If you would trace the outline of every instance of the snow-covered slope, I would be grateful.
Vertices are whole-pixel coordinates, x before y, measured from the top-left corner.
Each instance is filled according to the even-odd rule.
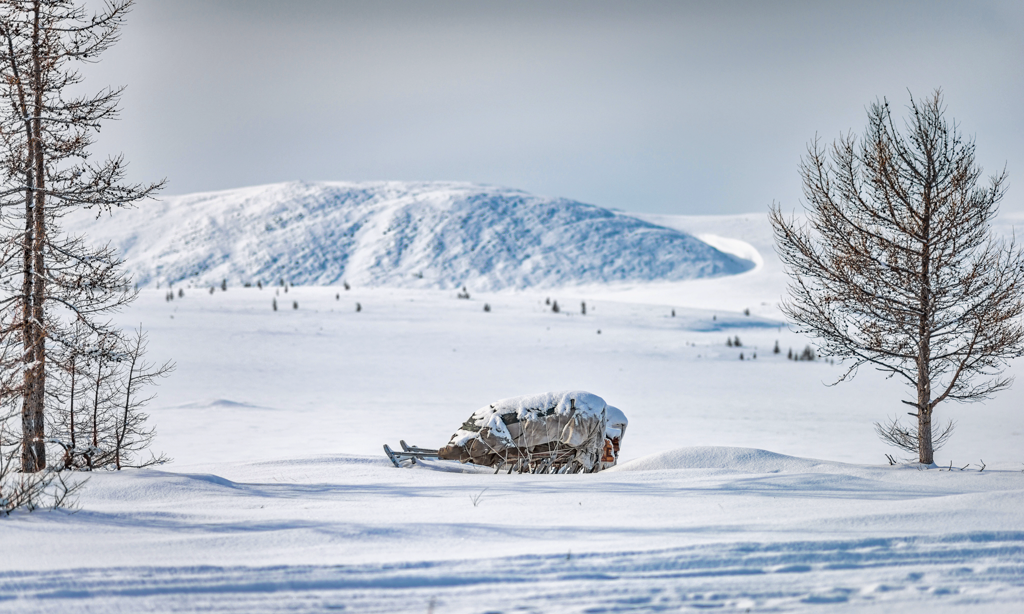
[[[741,275],[681,282],[636,283],[517,292],[476,292],[466,301],[445,290],[363,287],[230,288],[212,293],[189,290],[169,301],[162,290],[148,289],[114,320],[127,329],[144,323],[154,363],[173,358],[178,366],[147,410],[158,433],[154,448],[176,460],[157,469],[94,473],[82,493],[79,513],[19,513],[0,520],[4,552],[29,554],[0,557],[0,613],[132,612],[319,613],[635,612],[1017,614],[1024,602],[1024,457],[1024,388],[1018,386],[974,407],[939,406],[939,419],[956,418],[958,431],[937,456],[944,468],[889,464],[871,423],[901,411],[902,385],[871,369],[835,387],[842,366],[786,359],[809,340],[784,326],[774,305],[786,282],[763,214],[720,217],[663,217],[653,222],[707,237],[734,253],[758,255],[763,264]],[[470,412],[497,399],[558,389],[590,389],[628,414],[630,422],[618,468],[586,475],[511,475],[433,460],[397,470],[382,453],[382,443],[442,446]],[[556,314],[546,298],[563,305]]]
[[[518,190],[453,182],[290,183],[171,197],[97,219],[81,214],[67,219],[68,230],[117,246],[140,285],[173,284],[197,285],[284,280],[297,285],[330,285],[345,281],[364,286],[455,288],[465,285],[472,290],[560,286],[620,281],[673,281],[724,276],[753,269],[755,263],[718,250],[684,232],[573,200],[539,197]]]

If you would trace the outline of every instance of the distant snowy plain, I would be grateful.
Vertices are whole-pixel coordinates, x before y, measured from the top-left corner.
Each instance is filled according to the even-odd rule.
[[[1024,395],[1018,387],[984,404],[943,407],[939,414],[959,420],[959,429],[937,460],[954,471],[888,464],[870,423],[902,412],[900,385],[866,370],[852,382],[829,388],[841,367],[785,360],[787,349],[800,350],[809,340],[786,329],[777,307],[786,282],[763,214],[722,217],[635,216],[645,224],[683,232],[749,263],[740,274],[670,281],[630,279],[521,288],[467,283],[470,299],[457,299],[458,287],[300,286],[206,290],[211,279],[179,284],[186,296],[165,301],[166,286],[143,288],[139,302],[117,318],[127,327],[142,322],[150,333],[152,359],[175,359],[179,368],[160,388],[151,416],[159,431],[156,447],[176,459],[164,468],[92,475],[76,514],[41,512],[0,520],[0,532],[9,555],[0,562],[0,612],[611,612],[666,611],[781,612],[1018,612],[1024,600]],[[502,397],[558,389],[588,389],[624,410],[630,419],[619,467],[599,474],[568,476],[497,475],[452,463],[432,462],[396,470],[380,451],[383,443],[440,446],[473,410]],[[738,335],[744,346],[727,348],[724,340]],[[545,299],[557,300],[563,311],[553,314]]]

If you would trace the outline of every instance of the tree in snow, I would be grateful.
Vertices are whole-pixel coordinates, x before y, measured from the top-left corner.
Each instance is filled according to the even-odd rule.
[[[149,459],[139,459],[136,455],[150,447],[155,434],[154,429],[147,424],[149,416],[142,410],[156,396],[145,391],[159,379],[167,376],[176,367],[171,361],[158,365],[146,361],[148,339],[140,326],[130,338],[123,340],[123,359],[118,368],[114,394],[117,403],[112,412],[113,434],[113,466],[120,471],[124,466],[139,467],[165,463],[169,460],[165,455],[150,455]]]
[[[51,359],[75,354],[75,345],[83,354],[104,335],[117,334],[107,323],[107,316],[136,297],[114,251],[107,246],[95,247],[61,231],[61,220],[66,213],[86,207],[102,214],[118,207],[129,206],[153,194],[162,184],[125,184],[125,161],[119,156],[96,162],[88,152],[102,121],[116,117],[120,89],[105,89],[94,95],[81,95],[79,65],[94,60],[117,40],[131,0],[109,0],[95,16],[68,0],[26,0],[0,2],[0,207],[3,211],[0,257],[0,329],[3,357],[18,347],[19,359],[3,366],[16,372],[1,400],[5,412],[21,412],[21,471],[36,472],[46,467],[47,414],[62,379],[48,377],[58,367]],[[81,337],[70,331],[80,325],[90,333]]]
[[[155,380],[168,374],[175,367],[170,361],[156,368],[146,360],[146,336],[140,327],[132,337],[112,333],[103,335],[91,348],[83,344],[68,347],[69,356],[61,356],[58,362],[63,370],[57,373],[64,378],[60,386],[54,386],[56,403],[50,414],[54,423],[51,427],[50,441],[63,448],[63,458],[55,465],[61,469],[95,470],[102,468],[120,469],[125,466],[146,466],[165,462],[167,457],[152,455],[146,460],[136,456],[150,446],[155,430],[147,424],[148,416],[141,410],[153,397],[145,391]],[[91,331],[77,324],[72,332],[88,340]]]
[[[782,311],[804,331],[816,336],[820,354],[837,358],[848,367],[838,381],[853,377],[861,366],[869,365],[906,383],[913,395],[901,401],[914,409],[915,424],[906,428],[895,418],[875,428],[886,442],[916,453],[921,463],[933,464],[936,444],[951,431],[952,422],[934,432],[933,414],[942,401],[976,402],[1010,386],[1011,378],[1002,376],[1008,360],[1021,355],[1024,344],[1024,258],[1014,243],[993,239],[989,228],[1006,187],[1005,171],[981,185],[982,170],[974,163],[974,143],[946,120],[940,90],[921,103],[912,100],[902,130],[897,128],[887,100],[870,105],[868,126],[861,141],[850,133],[824,149],[815,139],[801,165],[807,221],[785,218],[777,205],[770,212],[778,251],[792,279]]]

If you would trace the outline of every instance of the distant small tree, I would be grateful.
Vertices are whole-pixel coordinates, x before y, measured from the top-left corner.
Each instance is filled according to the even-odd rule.
[[[552,312],[557,313],[561,312],[558,304],[556,300],[552,302],[551,308]]]
[[[357,301],[355,311],[360,313],[362,308],[360,303],[358,302]]]
[[[727,347],[733,347],[733,342],[731,337],[728,337],[726,343]]]
[[[742,347],[742,344],[740,339],[737,334],[734,339],[733,342],[734,346],[738,347]]]
[[[774,345],[773,352],[775,354],[779,354],[781,350],[780,349],[778,341],[776,340]]]
[[[1024,258],[1015,244],[992,239],[990,225],[1005,191],[1005,172],[991,178],[987,185],[978,185],[983,171],[975,164],[973,141],[964,139],[946,119],[940,90],[920,104],[912,99],[902,133],[896,126],[887,100],[870,105],[868,126],[860,143],[852,134],[841,137],[827,150],[814,141],[801,165],[807,222],[785,218],[777,205],[770,212],[778,252],[792,279],[782,310],[801,330],[817,337],[820,354],[848,362],[840,382],[855,375],[860,366],[869,365],[906,383],[915,396],[901,402],[914,408],[915,426],[907,428],[894,419],[875,427],[885,442],[917,453],[920,463],[933,464],[936,445],[951,431],[952,421],[935,435],[932,415],[942,401],[976,402],[1010,386],[1012,378],[1001,376],[1009,359],[1021,356],[1024,349]]]
[[[485,303],[483,307],[483,311],[486,312],[490,312],[491,310],[491,308],[489,304],[487,303]]]
[[[297,301],[293,301],[293,310],[297,310],[299,306],[298,305]]]
[[[276,297],[272,299],[272,307],[273,311],[277,311],[278,309],[277,300],[276,302]]]

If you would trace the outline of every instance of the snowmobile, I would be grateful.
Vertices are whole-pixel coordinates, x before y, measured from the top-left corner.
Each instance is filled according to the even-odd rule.
[[[504,469],[508,473],[591,473],[616,465],[628,421],[622,411],[606,403],[601,397],[584,391],[553,392],[503,399],[477,410],[456,431],[446,445],[438,449],[421,448],[401,442],[402,451],[395,451],[385,444],[384,451],[397,468],[406,460],[414,464],[417,459],[453,460],[494,468],[496,474]]]

